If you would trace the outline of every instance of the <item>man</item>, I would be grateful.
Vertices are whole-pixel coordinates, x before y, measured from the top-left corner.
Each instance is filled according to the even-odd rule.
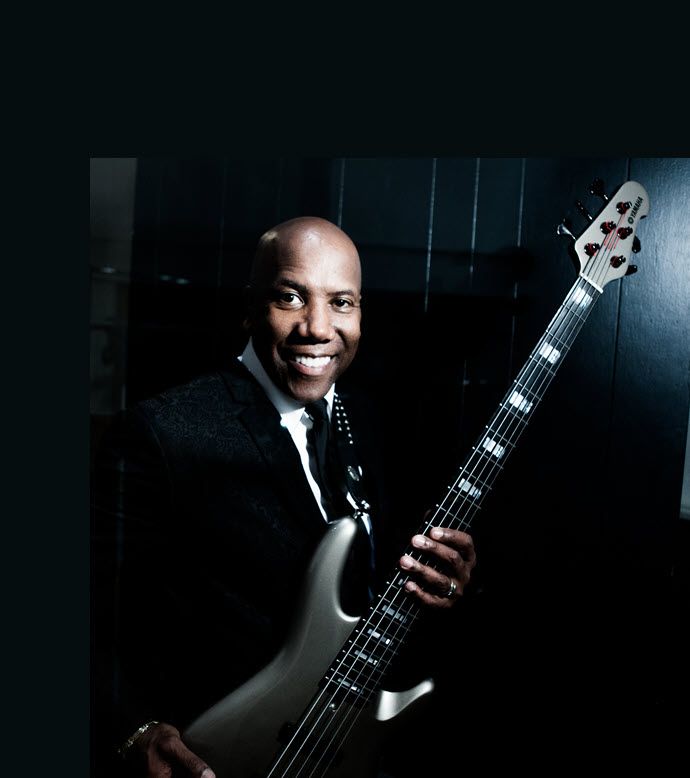
[[[201,378],[138,405],[113,431],[104,451],[93,495],[98,506],[96,537],[115,533],[118,515],[124,523],[120,587],[119,656],[123,677],[120,727],[130,735],[125,754],[134,774],[158,778],[174,774],[212,778],[214,770],[186,746],[179,734],[190,720],[259,670],[278,651],[295,611],[295,598],[311,556],[326,530],[327,522],[363,500],[362,484],[372,511],[359,530],[365,547],[377,551],[383,532],[368,460],[355,438],[346,452],[356,451],[359,458],[348,465],[329,449],[330,473],[339,466],[351,475],[330,486],[315,460],[315,404],[325,398],[328,417],[338,399],[334,385],[354,359],[360,338],[361,274],[358,251],[348,236],[334,224],[320,218],[304,217],[282,223],[261,236],[251,272],[246,326],[251,339],[240,359],[229,370]],[[471,537],[463,532],[444,529],[411,540],[429,557],[429,566],[407,555],[398,562],[411,578],[405,586],[410,597],[435,610],[453,606],[468,581],[476,558]],[[119,491],[120,505],[109,504],[107,495]],[[349,580],[352,589],[361,587],[354,572]]]

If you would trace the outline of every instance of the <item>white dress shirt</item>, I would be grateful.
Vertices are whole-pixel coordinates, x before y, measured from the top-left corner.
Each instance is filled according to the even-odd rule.
[[[307,439],[307,432],[312,428],[312,421],[303,404],[290,397],[276,387],[266,372],[258,358],[250,339],[243,353],[238,358],[257,380],[281,416],[281,425],[288,430],[298,451],[304,472],[324,519],[328,520],[327,514],[323,504],[321,491],[311,472]],[[332,412],[335,385],[332,385],[325,396],[329,420]]]

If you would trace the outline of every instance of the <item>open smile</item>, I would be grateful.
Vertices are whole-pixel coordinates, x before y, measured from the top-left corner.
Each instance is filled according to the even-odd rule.
[[[285,359],[299,374],[310,376],[319,376],[325,374],[329,369],[335,357],[330,355],[316,356],[312,356],[301,354],[291,354]]]

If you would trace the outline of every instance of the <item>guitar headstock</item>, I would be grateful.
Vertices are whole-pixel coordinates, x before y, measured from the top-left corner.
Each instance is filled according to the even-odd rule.
[[[599,195],[607,203],[595,217],[591,217],[581,203],[576,204],[581,213],[591,220],[589,227],[576,239],[563,223],[559,227],[558,234],[570,236],[574,241],[573,248],[580,266],[580,275],[601,290],[610,281],[636,271],[636,266],[630,263],[631,255],[639,250],[639,242],[635,235],[638,222],[649,213],[649,200],[646,190],[636,181],[629,181],[620,186],[609,199],[603,194],[601,181],[597,180],[592,185],[590,193]]]

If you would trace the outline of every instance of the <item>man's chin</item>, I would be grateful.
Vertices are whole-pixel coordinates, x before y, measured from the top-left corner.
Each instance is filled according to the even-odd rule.
[[[329,390],[335,380],[335,376],[304,377],[306,376],[289,376],[285,392],[298,402],[306,404],[321,399]]]

